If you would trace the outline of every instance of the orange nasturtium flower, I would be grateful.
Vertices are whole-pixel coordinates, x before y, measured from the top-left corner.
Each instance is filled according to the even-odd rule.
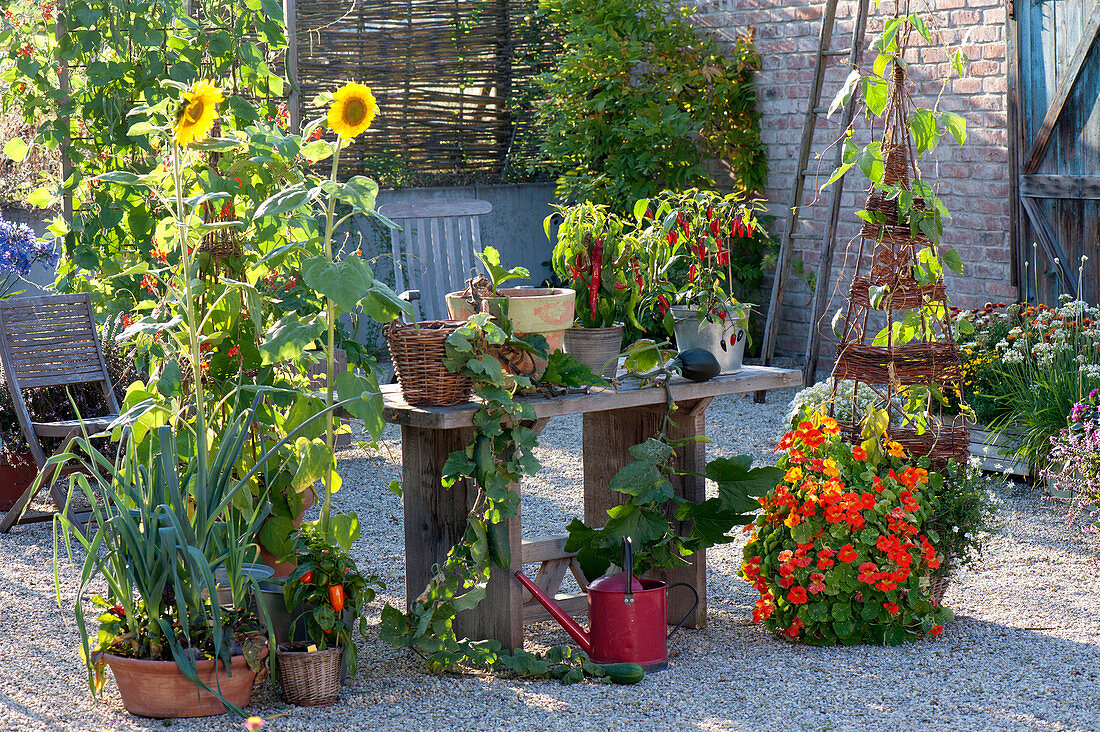
[[[802,480],[803,472],[800,467],[795,466],[788,469],[784,477],[785,482],[793,485]]]
[[[219,90],[208,80],[201,80],[195,83],[190,92],[184,92],[184,102],[177,116],[175,140],[181,146],[185,146],[197,140],[205,139],[212,128],[217,115],[216,105],[226,100]]]
[[[358,83],[348,83],[339,89],[333,96],[333,103],[328,112],[328,124],[336,133],[346,140],[354,138],[369,128],[378,110],[376,100],[369,88]]]

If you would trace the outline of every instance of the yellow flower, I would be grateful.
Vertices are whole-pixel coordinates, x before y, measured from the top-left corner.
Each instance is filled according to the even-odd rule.
[[[835,460],[828,458],[823,461],[823,471],[829,478],[835,478],[839,476],[840,472]]]
[[[793,485],[799,482],[803,478],[803,473],[800,467],[795,466],[788,469],[783,479],[788,483]]]
[[[185,101],[177,117],[176,124],[176,143],[185,146],[196,140],[204,139],[212,129],[217,113],[216,105],[226,100],[220,91],[208,80],[199,80],[191,91],[183,94]]]
[[[375,98],[368,87],[355,83],[348,83],[335,93],[328,115],[328,124],[337,134],[346,139],[352,139],[368,129],[378,111]]]

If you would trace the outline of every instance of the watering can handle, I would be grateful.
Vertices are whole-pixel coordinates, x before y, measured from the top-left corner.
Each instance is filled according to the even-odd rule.
[[[633,590],[633,545],[632,538],[628,536],[624,538],[623,547],[623,567],[626,574],[625,585],[624,604],[631,605],[634,603]]]
[[[695,597],[694,603],[690,609],[668,634],[666,640],[670,639],[682,626],[687,620],[697,609],[700,601],[700,596],[698,591],[692,584],[685,582],[679,582],[668,586],[666,592],[671,589],[680,586],[685,586],[691,590]]]

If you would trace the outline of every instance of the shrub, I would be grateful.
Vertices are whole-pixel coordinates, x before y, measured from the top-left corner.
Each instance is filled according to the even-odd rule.
[[[742,188],[762,191],[766,176],[766,149],[759,137],[759,122],[752,79],[759,62],[750,34],[739,37],[730,53],[723,51],[714,39],[697,33],[689,24],[693,11],[662,0],[544,0],[542,6],[564,43],[556,70],[539,78],[547,96],[539,105],[540,120],[546,129],[544,151],[552,164],[561,170],[557,195],[565,200],[588,200],[627,213],[635,201],[668,189],[708,188],[716,185],[707,169],[707,156],[724,160]]]
[[[760,593],[752,618],[785,637],[820,645],[870,643],[898,644],[928,634],[938,635],[952,614],[931,600],[928,585],[930,572],[940,567],[943,557],[924,530],[932,514],[932,494],[942,486],[942,476],[928,471],[927,457],[912,463],[898,443],[874,438],[854,447],[840,440],[837,422],[819,414],[784,435],[776,451],[784,451],[778,466],[785,471],[784,480],[760,501],[764,509],[745,548],[741,576]]]

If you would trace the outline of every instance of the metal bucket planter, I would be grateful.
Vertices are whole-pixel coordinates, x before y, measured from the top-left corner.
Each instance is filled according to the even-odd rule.
[[[228,584],[228,574],[224,568],[219,568],[215,573],[215,579],[217,583],[217,592],[219,605],[228,606],[233,604],[232,589]],[[271,578],[274,574],[274,569],[268,565],[257,563],[242,563],[241,574],[246,577],[250,577],[258,582]]]
[[[617,367],[616,356],[621,352],[624,325],[616,325],[611,327],[593,328],[572,327],[567,330],[564,337],[565,350],[578,361],[587,366],[595,374],[601,375],[608,380],[615,378]]]
[[[506,302],[507,315],[511,322],[516,335],[540,334],[546,339],[548,352],[563,350],[565,332],[574,321],[576,291],[565,288],[506,288],[499,290],[501,297],[487,298],[484,302],[484,309],[495,317],[503,316]],[[467,321],[474,313],[472,306],[463,296],[463,292],[455,292],[445,295],[449,316],[453,320]],[[535,358],[532,375],[539,375],[545,368],[546,362]]]
[[[724,324],[721,320],[710,321],[706,319],[698,320],[698,309],[693,307],[673,307],[672,312],[675,322],[674,330],[677,348],[681,351],[693,348],[700,348],[711,352],[717,360],[723,374],[733,373],[741,369],[747,336],[748,318],[728,319]]]

